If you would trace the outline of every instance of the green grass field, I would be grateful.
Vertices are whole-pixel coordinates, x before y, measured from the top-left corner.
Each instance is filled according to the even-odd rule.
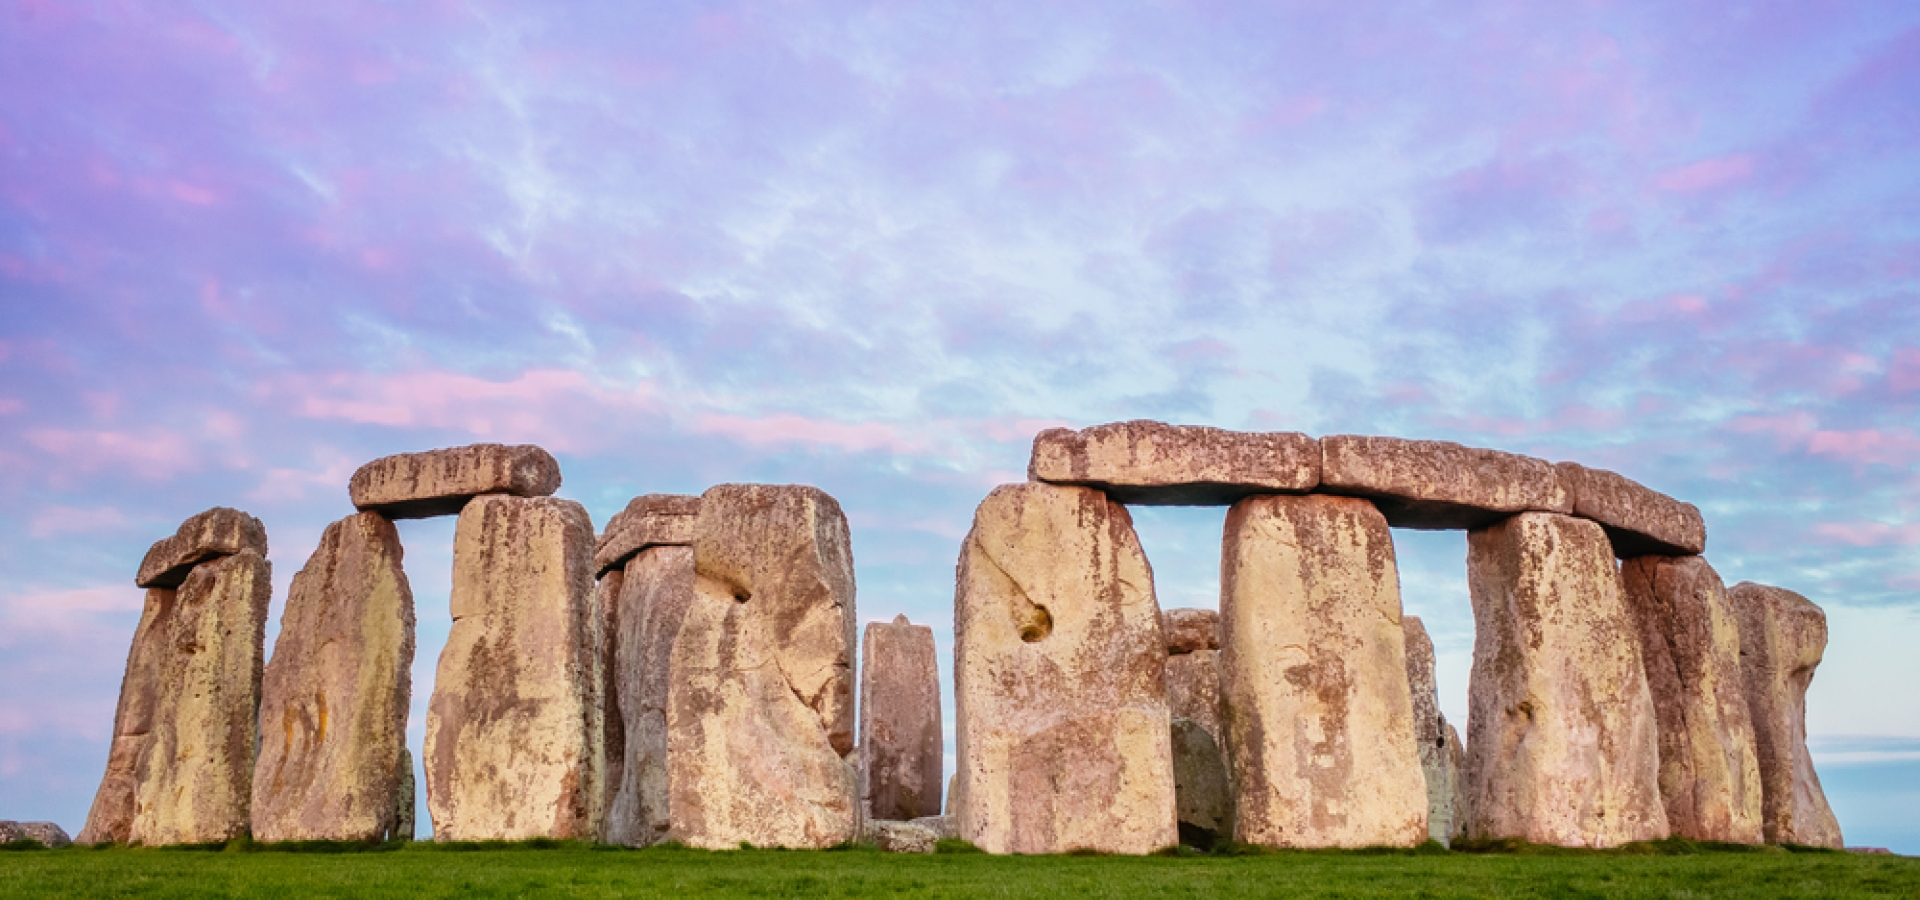
[[[1143,858],[1090,856],[1000,857],[970,852],[905,857],[862,848],[832,851],[753,850],[710,852],[668,847],[634,851],[583,846],[451,846],[422,843],[355,852],[291,852],[254,848],[13,850],[0,853],[0,896],[146,897],[450,897],[457,896],[674,897],[1274,897],[1820,897],[1920,897],[1920,859],[1827,852],[1704,852],[1682,846],[1642,847],[1633,852],[1588,853],[1530,850],[1508,853],[1390,852],[1312,852]]]

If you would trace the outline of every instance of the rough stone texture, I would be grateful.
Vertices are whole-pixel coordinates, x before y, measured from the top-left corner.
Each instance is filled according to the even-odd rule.
[[[1657,724],[1640,652],[1635,620],[1623,597],[1611,549],[1600,526],[1587,520],[1545,513],[1525,513],[1469,534],[1468,577],[1476,624],[1462,817],[1464,836],[1478,839],[1519,838],[1536,843],[1599,848],[1668,836],[1668,825],[1658,786]]]
[[[616,732],[611,723],[619,722],[622,744],[618,758],[609,745],[609,778],[613,793],[608,805],[604,842],[642,847],[666,839],[670,828],[668,765],[668,711],[673,647],[694,594],[695,552],[690,546],[653,546],[632,557],[621,570],[607,574],[601,585],[619,584],[615,591],[602,594],[614,601],[610,621],[611,648],[607,660],[607,688],[618,704],[610,708],[609,736]]]
[[[0,845],[27,840],[37,841],[45,847],[55,849],[67,846],[73,842],[64,830],[55,823],[42,821],[34,822],[19,822],[8,820],[0,820]]]
[[[1414,743],[1396,564],[1386,519],[1366,500],[1319,495],[1254,497],[1233,505],[1226,519],[1222,569],[1222,691],[1225,707],[1225,744],[1235,791],[1235,838],[1241,842],[1284,847],[1416,846],[1427,838],[1426,786]]]
[[[651,494],[634,498],[623,511],[614,515],[608,522],[596,545],[595,554],[596,577],[602,577],[623,566],[633,557],[649,547],[669,545],[690,546],[693,541],[695,524],[700,502],[697,496],[662,494]]]
[[[957,771],[948,777],[946,795],[942,814],[955,819],[957,829],[957,816],[959,775]]]
[[[1320,491],[1372,499],[1391,526],[1418,529],[1468,529],[1484,526],[1513,513],[1532,510],[1562,513],[1572,512],[1572,499],[1552,465],[1546,461],[1488,449],[1472,448],[1449,442],[1345,435],[1320,438],[1323,460]]]
[[[364,464],[352,475],[349,488],[353,505],[361,511],[377,511],[395,520],[458,514],[475,496],[498,493],[526,497],[544,497],[553,494],[562,483],[558,462],[542,448],[530,445],[477,444],[468,446],[388,456]]]
[[[1232,799],[1222,741],[1219,650],[1219,613],[1204,609],[1177,609],[1164,611],[1162,618],[1169,654],[1166,671],[1175,779],[1176,805],[1181,843],[1209,848],[1215,840],[1230,835]]]
[[[184,521],[175,535],[159,540],[153,544],[141,562],[136,577],[136,585],[142,587],[179,587],[195,564],[250,549],[264,558],[268,552],[267,535],[261,521],[237,509],[217,507],[195,515]]]
[[[1250,494],[1311,491],[1319,481],[1320,455],[1313,438],[1297,433],[1247,433],[1196,426],[1175,426],[1153,421],[1139,420],[1097,426],[1079,431],[1062,428],[1047,429],[1035,437],[1028,472],[1031,481],[1102,488],[1116,502],[1146,505],[1225,505]]]
[[[149,742],[136,769],[135,809],[128,840],[149,846],[226,841],[248,833],[250,784],[257,741],[256,719],[262,678],[264,632],[271,590],[271,566],[257,551],[246,549],[234,555],[196,565],[179,588],[167,624],[166,654],[160,664],[159,686]]]
[[[1613,472],[1566,462],[1555,465],[1563,483],[1573,499],[1573,514],[1599,522],[1608,534],[1617,556],[1624,558],[1645,555],[1687,555],[1704,553],[1706,539],[1704,524],[1699,508],[1652,490]]]
[[[1165,671],[1166,644],[1152,586],[1152,574],[1125,508],[1095,489],[1029,483],[997,487],[981,504],[960,553],[955,604],[958,780],[956,805],[961,836],[991,853],[1057,853],[1077,849],[1142,855],[1177,843],[1175,792]]]
[[[125,843],[130,839],[140,763],[150,742],[152,728],[159,709],[161,668],[171,653],[171,621],[177,600],[174,588],[148,588],[143,613],[132,640],[116,710],[107,768],[78,839],[82,844]]]
[[[933,831],[938,839],[958,839],[958,823],[952,815],[936,815],[917,818],[910,820],[911,824],[923,826]]]
[[[1406,647],[1407,673],[1413,707],[1414,736],[1427,787],[1429,838],[1442,843],[1449,843],[1457,833],[1456,800],[1460,778],[1457,762],[1462,756],[1457,734],[1439,709],[1433,644],[1421,620],[1414,616],[1402,616]]]
[[[265,669],[260,708],[261,745],[252,786],[252,834],[260,841],[315,840],[367,841],[383,839],[395,831],[396,796],[411,694],[410,672],[415,650],[413,597],[402,564],[403,550],[394,523],[377,513],[359,513],[328,525],[307,564],[292,579],[273,656]]]
[[[934,829],[913,821],[874,820],[867,823],[868,838],[881,850],[892,853],[912,853],[929,854],[934,853],[940,836]]]
[[[1805,597],[1784,589],[1742,581],[1727,592],[1739,630],[1743,681],[1754,732],[1763,798],[1762,830],[1768,843],[1789,843],[1840,848],[1844,846],[1840,827],[1829,806],[1806,745],[1805,711],[1807,690],[1824,653],[1828,635],[1824,612]]]
[[[696,575],[693,596],[672,651],[667,734],[671,838],[695,847],[776,846],[820,849],[854,839],[858,825],[852,682],[856,619],[854,573],[848,526],[837,502],[816,487],[721,484],[703,493],[694,544]]]
[[[413,841],[416,835],[417,797],[417,785],[412,754],[403,743],[397,763],[396,786],[392,795],[394,806],[394,824],[388,836],[388,840]]]
[[[1220,646],[1219,638],[1220,624],[1219,613],[1215,610],[1192,608],[1165,610],[1162,616],[1163,627],[1168,645],[1168,653],[1177,655],[1202,650],[1218,650]]]
[[[425,770],[434,835],[437,841],[535,838],[586,839],[597,838],[604,800],[599,616],[593,605],[591,570],[593,531],[587,512],[574,501],[492,494],[474,498],[461,513],[456,528],[451,596],[452,628],[439,662],[426,725]]]
[[[1220,650],[1203,649],[1169,656],[1166,662],[1166,678],[1170,717],[1191,720],[1219,740],[1223,734],[1221,695]]]
[[[904,615],[889,623],[867,623],[862,649],[859,755],[863,808],[869,819],[906,820],[940,814],[944,747],[936,648],[931,627],[911,624]]]
[[[1762,791],[1753,730],[1740,664],[1740,633],[1720,577],[1701,556],[1641,556],[1623,561],[1622,583],[1639,627],[1640,646],[1659,729],[1659,783],[1670,827],[1674,836],[1697,840],[1749,843],[1762,842]]]
[[[1231,836],[1233,824],[1233,797],[1226,757],[1217,734],[1194,720],[1176,717],[1171,723],[1171,745],[1173,764],[1177,826],[1180,843],[1209,850],[1217,841]]]

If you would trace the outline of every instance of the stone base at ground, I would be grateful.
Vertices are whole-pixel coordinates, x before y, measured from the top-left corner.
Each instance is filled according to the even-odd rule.
[[[1753,724],[1762,791],[1764,838],[1770,843],[1789,843],[1838,848],[1844,846],[1840,827],[1826,799],[1806,744],[1806,694],[1828,640],[1825,612],[1804,597],[1784,589],[1742,581],[1728,592],[1740,635],[1744,687]]]

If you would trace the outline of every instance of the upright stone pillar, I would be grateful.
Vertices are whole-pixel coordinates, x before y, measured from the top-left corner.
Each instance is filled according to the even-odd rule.
[[[1232,823],[1232,799],[1222,739],[1219,650],[1220,621],[1218,611],[1203,609],[1173,609],[1162,614],[1169,655],[1166,666],[1178,826],[1182,844],[1209,849],[1216,840],[1230,836]]]
[[[259,841],[313,840],[375,841],[398,836],[400,802],[413,803],[413,795],[399,798],[411,689],[410,671],[415,650],[413,597],[402,564],[403,552],[394,523],[377,513],[356,514],[329,525],[312,557],[292,581],[274,653],[265,670],[260,718],[263,742],[253,781],[252,834]],[[405,780],[411,788],[410,762]]]
[[[1762,791],[1762,820],[1764,836],[1769,843],[1787,843],[1838,848],[1844,846],[1840,827],[1829,806],[1806,746],[1806,694],[1828,639],[1825,612],[1801,595],[1784,589],[1743,581],[1728,592],[1738,627],[1745,692],[1753,724]]]
[[[1222,659],[1227,753],[1235,787],[1235,836],[1242,842],[1285,847],[1416,846],[1427,838],[1427,791],[1415,747],[1396,568],[1387,521],[1370,502],[1354,497],[1267,495],[1235,503],[1227,516],[1222,565]]]
[[[451,601],[453,624],[440,658],[426,726],[425,761],[429,806],[436,840],[592,839],[598,836],[603,801],[598,612],[592,608],[593,529],[585,509],[573,501],[488,494],[472,498],[460,512],[456,530]]]
[[[889,623],[867,623],[862,646],[860,732],[861,793],[868,819],[901,821],[940,814],[944,748],[936,651],[931,627],[911,624],[902,614]]]
[[[1428,833],[1431,840],[1449,844],[1458,833],[1457,805],[1460,782],[1460,765],[1465,757],[1458,733],[1441,712],[1438,703],[1434,647],[1421,619],[1415,616],[1403,616],[1408,677],[1412,702],[1415,740],[1427,787],[1428,809]]]
[[[149,744],[136,775],[138,783],[129,840],[148,845],[222,842],[248,833],[250,784],[257,738],[256,721],[262,675],[264,630],[271,590],[270,566],[260,553],[250,548],[217,560],[195,564],[177,592],[168,630],[167,653],[161,663],[158,696],[162,708],[154,720]]]
[[[1668,825],[1658,786],[1657,726],[1633,617],[1624,600],[1612,550],[1599,524],[1552,513],[1523,513],[1469,533],[1468,574],[1476,625],[1463,810],[1465,837],[1480,839],[1519,838],[1536,843],[1599,848],[1668,836]]]
[[[1740,634],[1721,579],[1701,556],[1640,556],[1623,561],[1622,579],[1629,604],[1637,618],[1641,650],[1659,729],[1659,786],[1673,835],[1695,840],[1749,843],[1762,842],[1762,791],[1753,730],[1740,664]]]
[[[160,692],[161,669],[170,652],[171,621],[177,600],[175,588],[147,588],[143,612],[132,641],[118,701],[107,767],[86,822],[75,841],[82,844],[125,843],[130,839],[140,769],[156,719],[171,712],[163,712]]]
[[[1141,855],[1175,844],[1178,838],[1165,669],[1167,652],[1147,561],[1125,509],[1094,489],[1031,483],[999,486],[981,503],[960,555],[955,603],[958,752],[957,804],[960,836],[991,853],[1057,853],[1078,849]]]
[[[856,837],[858,803],[854,751],[853,664],[855,629],[855,588],[849,529],[837,502],[816,488],[796,486],[720,485],[703,493],[694,537],[695,586],[671,654],[667,730],[670,837],[695,847],[730,848],[741,844],[823,849]]]

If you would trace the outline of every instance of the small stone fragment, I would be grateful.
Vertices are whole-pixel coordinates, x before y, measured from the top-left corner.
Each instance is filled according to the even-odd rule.
[[[1402,622],[1406,639],[1407,670],[1413,707],[1414,733],[1420,761],[1427,785],[1429,838],[1442,843],[1450,843],[1457,832],[1455,807],[1460,778],[1457,762],[1462,756],[1457,734],[1439,709],[1433,644],[1419,617],[1403,615]]]
[[[1472,448],[1449,442],[1408,440],[1399,438],[1340,435],[1320,438],[1324,458],[1319,489],[1325,493],[1363,497],[1373,500],[1391,526],[1430,530],[1472,529],[1522,511],[1572,512],[1572,499],[1552,464],[1539,459],[1487,449]]]
[[[394,455],[377,459],[360,467],[350,479],[350,496],[355,508],[364,511],[377,511],[394,520],[458,514],[475,496],[498,493],[524,497],[551,496],[562,484],[559,463],[543,449],[532,445],[475,444],[468,446]]]
[[[911,824],[926,827],[935,833],[937,839],[948,840],[958,838],[958,824],[952,815],[941,815],[920,817],[910,820]]]
[[[56,849],[68,846],[73,842],[61,827],[55,823],[42,821],[30,822],[20,822],[8,820],[0,820],[0,845],[29,840],[35,841],[50,849]]]
[[[1320,453],[1313,439],[1297,432],[1252,433],[1197,426],[1175,426],[1153,421],[1137,420],[1098,426],[1078,431],[1062,428],[1047,429],[1036,436],[1029,465],[1030,481],[1101,488],[1116,502],[1145,505],[1223,505],[1254,493],[1310,492],[1319,481]]]
[[[677,545],[690,546],[693,541],[695,523],[700,503],[698,496],[651,494],[634,498],[624,510],[611,518],[596,545],[595,556],[596,577],[602,577],[624,565],[635,555],[652,546]]]
[[[940,814],[944,748],[936,651],[931,627],[911,624],[903,615],[890,623],[868,622],[862,644],[860,761],[865,814],[870,819],[907,820]]]
[[[1177,843],[1175,790],[1165,670],[1167,653],[1149,567],[1125,508],[1095,489],[1028,483],[997,487],[981,504],[961,551],[955,604],[958,782],[956,803],[961,836],[990,853],[1059,853],[1078,849],[1142,855]]]
[[[118,701],[107,768],[78,839],[82,844],[123,843],[129,842],[140,770],[159,708],[162,666],[172,652],[172,617],[177,599],[173,588],[147,588],[142,616],[132,641]]]
[[[264,558],[268,552],[267,536],[261,521],[237,509],[217,507],[187,518],[175,535],[155,542],[141,562],[136,578],[136,586],[175,588],[183,582],[194,564],[251,549]]]
[[[1614,472],[1563,461],[1555,466],[1573,499],[1573,514],[1599,522],[1607,533],[1617,556],[1624,558],[1647,555],[1694,556],[1705,551],[1706,537],[1703,518],[1697,507],[1652,490]]]
[[[614,791],[608,807],[605,843],[644,847],[667,839],[671,825],[668,771],[668,713],[672,649],[693,598],[695,579],[695,553],[691,546],[659,545],[647,548],[602,579],[603,594],[612,604],[609,620],[611,646],[606,661],[609,694],[618,701],[610,710],[610,723],[620,722],[622,745],[617,768],[613,746],[609,746],[609,778]]]
[[[1739,631],[1743,682],[1754,729],[1762,792],[1762,825],[1766,842],[1839,848],[1844,846],[1840,827],[1830,807],[1806,745],[1806,693],[1823,656],[1828,637],[1825,613],[1804,596],[1779,588],[1742,581],[1727,592]]]
[[[892,853],[907,853],[932,854],[940,835],[930,827],[911,821],[872,820],[867,825],[869,839],[881,850]]]

